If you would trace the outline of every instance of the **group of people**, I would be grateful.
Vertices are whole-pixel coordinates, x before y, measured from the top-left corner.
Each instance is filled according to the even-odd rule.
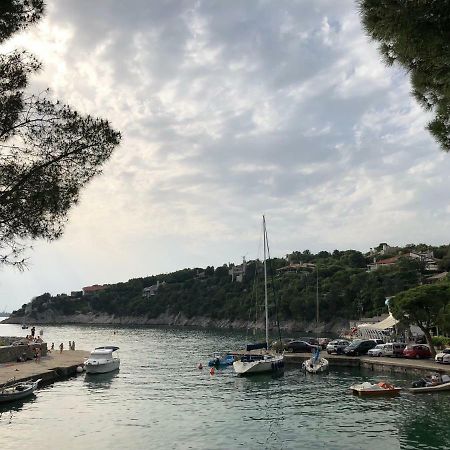
[[[69,350],[75,350],[75,341],[69,341]],[[64,344],[61,342],[59,346],[60,354],[64,349]],[[54,342],[52,342],[50,351],[54,350]]]

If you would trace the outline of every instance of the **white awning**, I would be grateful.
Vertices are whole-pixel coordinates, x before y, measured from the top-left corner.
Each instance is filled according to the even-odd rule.
[[[366,329],[383,330],[394,327],[399,321],[397,320],[390,314],[387,318],[377,323],[373,324],[363,324],[358,326],[358,329],[362,328]]]

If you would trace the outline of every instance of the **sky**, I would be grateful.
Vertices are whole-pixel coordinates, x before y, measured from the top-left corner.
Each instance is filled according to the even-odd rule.
[[[44,292],[65,293],[90,285],[120,282],[132,278],[174,271],[187,267],[202,267],[257,258],[260,239],[262,213],[266,216],[272,256],[283,256],[292,251],[350,249],[365,251],[383,241],[395,246],[422,242],[436,245],[449,242],[450,206],[448,199],[450,156],[442,152],[424,128],[431,117],[413,100],[408,75],[398,67],[385,67],[378,53],[377,44],[364,35],[354,0],[126,0],[76,0],[49,0],[45,19],[6,42],[4,50],[24,47],[42,61],[45,68],[33,78],[30,89],[36,93],[49,86],[52,95],[87,114],[107,118],[124,137],[100,175],[84,188],[79,203],[70,212],[64,236],[56,242],[36,241],[28,253],[29,263],[26,272],[0,267],[0,309],[13,310]]]

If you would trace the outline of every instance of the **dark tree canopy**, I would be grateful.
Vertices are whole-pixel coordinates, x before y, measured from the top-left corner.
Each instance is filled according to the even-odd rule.
[[[90,179],[101,172],[101,166],[109,157],[120,141],[120,133],[112,129],[106,120],[78,114],[71,107],[50,98],[48,91],[38,94],[26,94],[29,76],[40,69],[40,63],[25,51],[0,54],[0,264],[10,264],[22,267],[24,262],[22,255],[24,240],[40,238],[51,240],[58,238],[62,233],[69,208],[77,202],[80,190]],[[39,19],[43,13],[44,7],[42,0],[1,1],[0,12],[0,43],[14,33]]]
[[[448,311],[450,307],[450,284],[446,283],[419,286],[396,295],[390,302],[390,306],[394,317],[408,324],[413,324],[418,326],[424,333],[431,350],[435,354],[431,339],[431,329],[437,326],[444,328],[448,328],[448,324],[446,323]]]
[[[390,65],[396,62],[405,68],[410,75],[413,88],[412,94],[425,109],[433,111],[434,119],[426,126],[445,152],[450,150],[450,0],[358,0],[363,25],[369,36],[380,43],[380,51],[386,63]]]

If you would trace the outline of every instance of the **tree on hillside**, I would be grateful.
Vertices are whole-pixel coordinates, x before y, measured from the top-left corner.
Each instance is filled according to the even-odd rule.
[[[0,265],[7,264],[23,269],[25,262],[23,255],[24,240],[42,238],[53,240],[61,236],[70,207],[77,202],[80,190],[90,179],[101,172],[101,166],[109,157],[120,141],[120,133],[112,129],[106,120],[81,115],[69,106],[51,99],[47,91],[36,95],[25,93],[31,75],[40,69],[40,63],[31,55],[23,50],[0,55]],[[2,0],[0,8],[0,44],[12,35],[40,19],[44,12],[44,3],[39,0]]]
[[[430,347],[433,357],[435,356],[435,350],[432,344],[431,331],[433,328],[441,324],[445,314],[450,306],[450,284],[442,283],[441,284],[427,285],[420,286],[401,293],[392,298],[390,302],[391,312],[395,318],[409,325],[417,325],[423,332]]]
[[[363,25],[369,36],[380,43],[380,51],[388,66],[398,62],[410,75],[414,96],[424,109],[433,111],[434,119],[427,125],[428,129],[444,151],[450,151],[450,13],[450,0],[424,0],[420,1],[400,0],[358,0]]]

